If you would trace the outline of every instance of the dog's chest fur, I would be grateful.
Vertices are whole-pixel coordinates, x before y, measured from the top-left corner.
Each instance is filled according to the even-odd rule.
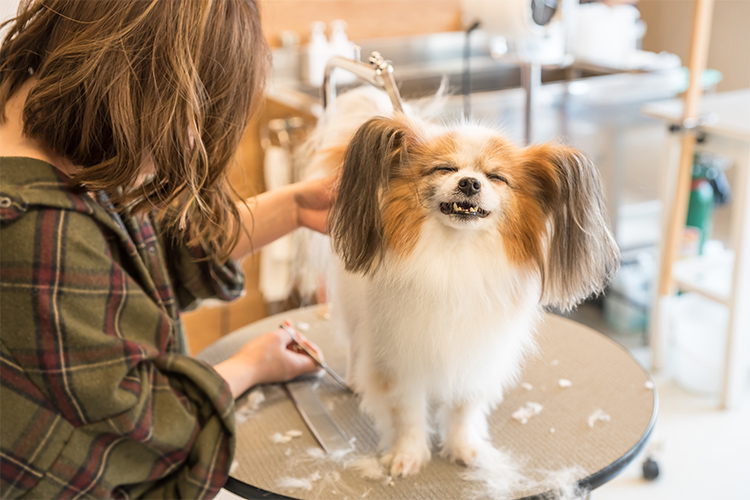
[[[418,240],[413,252],[406,258],[386,252],[384,260],[371,278],[348,275],[349,280],[359,281],[356,287],[364,296],[359,300],[362,310],[355,341],[366,343],[378,369],[396,377],[429,380],[431,395],[440,399],[477,392],[490,396],[500,393],[516,376],[523,354],[533,346],[532,330],[539,315],[539,290],[528,277],[509,265],[498,242],[498,235],[470,230],[458,231],[428,217],[419,229]]]

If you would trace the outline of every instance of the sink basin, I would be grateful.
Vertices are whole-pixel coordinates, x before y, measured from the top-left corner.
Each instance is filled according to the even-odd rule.
[[[402,96],[406,100],[434,95],[446,77],[449,93],[464,94],[464,54],[466,38],[463,32],[451,32],[427,36],[366,40],[359,43],[364,62],[374,50],[379,52],[394,66],[394,76]],[[489,36],[482,32],[475,32],[471,34],[470,55],[470,93],[488,92],[521,87],[521,71],[518,65],[500,61],[491,53]],[[276,57],[274,61],[275,72],[288,76],[286,85],[311,97],[319,98],[320,87],[310,85],[293,76],[304,61],[305,55],[292,53],[281,58],[286,64],[287,68],[278,68]],[[547,83],[566,80],[566,71],[561,68],[542,68],[542,82]],[[595,76],[594,72],[587,70],[583,76]]]
[[[461,70],[443,71],[433,68],[416,70],[411,67],[394,67],[394,77],[396,81],[401,95],[404,100],[416,99],[434,95],[446,78],[448,92],[455,94],[464,94],[464,74]],[[490,61],[494,63],[492,68],[484,65],[476,70],[472,64],[469,83],[470,93],[489,92],[522,87],[521,72],[519,66]],[[541,74],[543,83],[565,80],[565,71],[561,69],[544,69]],[[295,89],[317,99],[320,94],[320,87],[314,86],[300,82],[295,85]],[[338,85],[339,89],[343,90],[356,85]]]

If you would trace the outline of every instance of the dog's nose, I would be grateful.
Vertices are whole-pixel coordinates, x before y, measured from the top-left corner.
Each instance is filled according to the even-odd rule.
[[[481,188],[481,184],[479,180],[475,178],[469,177],[464,177],[459,181],[458,185],[458,189],[468,196],[478,194]]]

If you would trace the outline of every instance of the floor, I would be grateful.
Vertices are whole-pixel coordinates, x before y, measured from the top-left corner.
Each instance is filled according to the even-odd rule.
[[[646,453],[652,453],[659,466],[660,476],[653,482],[643,479],[641,469],[644,456],[639,457],[617,477],[594,492],[593,500],[710,500],[714,499],[731,500],[750,499],[750,400],[750,393],[746,399],[746,403],[742,409],[727,411],[719,410],[717,398],[699,396],[689,393],[667,378],[657,379],[660,402],[659,418]]]

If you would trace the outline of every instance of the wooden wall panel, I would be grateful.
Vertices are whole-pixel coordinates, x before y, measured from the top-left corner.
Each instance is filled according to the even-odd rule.
[[[708,67],[720,71],[725,79],[718,85],[719,92],[750,87],[750,20],[750,0],[715,0],[708,60]],[[674,53],[681,57],[683,64],[687,64],[690,42],[694,4],[693,0],[639,0],[638,7],[647,27],[643,42],[643,48],[654,52],[667,51]]]
[[[421,34],[461,30],[460,0],[258,0],[264,31],[271,46],[280,46],[279,34],[284,30],[291,30],[298,33],[303,43],[307,41],[310,30],[310,24],[315,21],[329,22],[336,19],[344,19],[348,24],[347,32],[352,40]]]

